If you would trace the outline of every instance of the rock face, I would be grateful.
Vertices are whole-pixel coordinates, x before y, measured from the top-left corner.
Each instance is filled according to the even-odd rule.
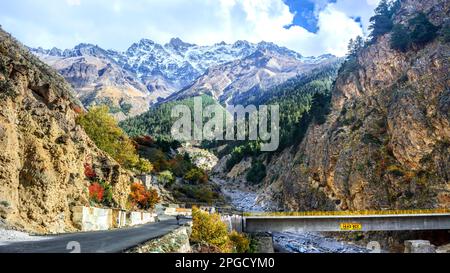
[[[218,158],[212,153],[207,150],[196,147],[195,147],[188,145],[184,145],[184,146],[177,149],[177,153],[182,155],[187,154],[188,154],[193,164],[198,167],[202,169],[207,171],[211,171],[212,170],[214,166],[216,166],[218,162]]]
[[[259,199],[276,199],[286,210],[336,209],[340,210],[437,208],[450,208],[450,81],[449,76],[450,44],[440,37],[422,47],[401,53],[390,48],[388,33],[373,44],[362,50],[357,58],[358,68],[350,73],[339,73],[333,93],[332,111],[324,125],[310,127],[306,136],[300,146],[281,152],[269,167],[265,188]],[[404,1],[396,18],[396,22],[405,22],[419,12],[424,12],[433,24],[448,27],[450,3],[443,0],[431,0],[423,1],[410,0]]]
[[[0,216],[7,224],[30,231],[41,233],[70,231],[74,229],[71,219],[71,207],[89,205],[88,192],[89,181],[85,179],[84,164],[91,164],[100,177],[110,182],[113,187],[113,198],[118,207],[125,208],[128,199],[129,187],[132,177],[107,155],[96,147],[76,121],[76,117],[83,109],[79,101],[75,98],[69,85],[53,70],[39,60],[0,28],[0,151]]]

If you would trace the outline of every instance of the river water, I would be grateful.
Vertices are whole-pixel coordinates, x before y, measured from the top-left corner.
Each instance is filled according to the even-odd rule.
[[[319,233],[308,232],[302,233],[295,233],[288,232],[284,233],[272,233],[275,247],[284,252],[299,253],[367,253],[370,251],[365,248],[351,244],[352,243],[339,241],[333,238],[327,237]],[[270,211],[267,207],[257,204],[257,194],[250,190],[233,186],[223,180],[215,179],[214,181],[221,186],[223,194],[229,198],[232,206],[237,210],[249,212],[257,212]]]

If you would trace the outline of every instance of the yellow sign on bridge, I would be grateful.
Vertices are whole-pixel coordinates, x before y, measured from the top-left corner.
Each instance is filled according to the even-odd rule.
[[[358,231],[362,230],[362,224],[358,223],[341,223],[340,226],[340,230],[343,231]]]

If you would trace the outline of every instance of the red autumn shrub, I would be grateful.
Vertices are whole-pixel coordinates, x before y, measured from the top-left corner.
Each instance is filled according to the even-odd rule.
[[[154,208],[155,204],[157,204],[160,200],[159,196],[156,190],[152,189],[150,191],[146,189],[144,185],[141,184],[136,182],[131,185],[131,189],[130,198],[133,204],[138,206],[143,209]]]
[[[97,182],[95,182],[89,186],[89,195],[91,200],[98,203],[102,202],[104,194],[104,189],[102,185]]]
[[[84,163],[84,172],[86,177],[90,179],[94,179],[98,176],[97,175],[94,170],[92,166],[90,164],[86,163],[85,165]]]
[[[141,184],[136,182],[131,185],[131,190],[130,197],[133,203],[142,207],[146,207],[145,206],[149,197],[148,194],[147,190],[146,190],[144,185]]]

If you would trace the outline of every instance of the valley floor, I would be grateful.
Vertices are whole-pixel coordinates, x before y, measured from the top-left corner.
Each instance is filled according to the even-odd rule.
[[[315,233],[306,232],[298,234],[294,233],[276,233],[272,234],[276,250],[284,252],[301,253],[369,253],[370,251],[366,249],[356,245],[352,245],[351,243],[339,241],[333,238],[322,236],[321,234]]]

